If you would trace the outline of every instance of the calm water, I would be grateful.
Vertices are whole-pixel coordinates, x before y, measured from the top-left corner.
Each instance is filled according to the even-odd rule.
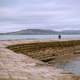
[[[76,57],[75,57],[71,60],[68,61],[70,62],[60,65],[63,69],[64,67],[64,70],[68,71],[76,75],[80,76],[80,56]]]
[[[58,39],[58,35],[0,35],[0,40],[9,40],[22,39],[32,40],[39,39],[55,39],[53,40]],[[80,35],[62,35],[62,39],[80,39]]]

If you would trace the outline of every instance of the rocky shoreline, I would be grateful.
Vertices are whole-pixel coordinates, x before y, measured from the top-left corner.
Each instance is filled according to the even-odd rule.
[[[65,70],[58,69],[54,67],[45,65],[45,63],[43,66],[43,63],[37,60],[31,58],[22,54],[18,54],[6,48],[6,47],[10,45],[20,44],[27,43],[25,44],[37,42],[35,41],[31,41],[23,40],[25,41],[19,40],[15,41],[0,41],[0,58],[1,56],[0,60],[0,64],[4,64],[4,66],[0,66],[1,69],[1,67],[3,68],[1,73],[1,70],[0,73],[0,80],[80,80],[80,77],[79,76],[75,76],[74,74],[67,72],[63,71]],[[5,72],[6,70],[6,74]],[[24,74],[21,74],[22,73]]]

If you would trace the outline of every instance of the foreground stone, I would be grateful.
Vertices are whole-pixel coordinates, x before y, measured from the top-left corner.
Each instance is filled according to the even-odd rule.
[[[47,65],[42,62],[31,58],[25,55],[21,54],[17,54],[14,52],[5,48],[6,46],[11,44],[18,43],[15,41],[16,42],[12,41],[14,42],[9,41],[7,42],[1,41],[0,46],[0,80],[80,80],[80,78],[73,75],[74,74],[68,73],[64,73],[64,71],[60,69],[58,69],[54,67]]]

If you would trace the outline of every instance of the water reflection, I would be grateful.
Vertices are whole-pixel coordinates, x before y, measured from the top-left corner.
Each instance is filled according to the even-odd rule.
[[[80,75],[80,56],[76,57],[74,59],[70,59],[67,63],[60,63],[57,65],[59,68],[63,68],[65,70],[75,74],[76,75]]]

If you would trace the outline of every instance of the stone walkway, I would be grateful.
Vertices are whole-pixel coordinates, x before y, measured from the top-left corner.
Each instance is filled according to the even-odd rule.
[[[5,47],[5,46],[15,43],[14,41],[13,43],[9,41],[7,42],[8,41],[4,42],[6,41],[0,41],[0,80],[73,80],[72,77],[73,76],[68,76],[72,74],[60,74],[63,73],[63,70],[57,69],[50,66],[46,66],[44,63],[37,60],[35,60],[29,57],[22,54],[17,54],[14,52],[6,48]]]

